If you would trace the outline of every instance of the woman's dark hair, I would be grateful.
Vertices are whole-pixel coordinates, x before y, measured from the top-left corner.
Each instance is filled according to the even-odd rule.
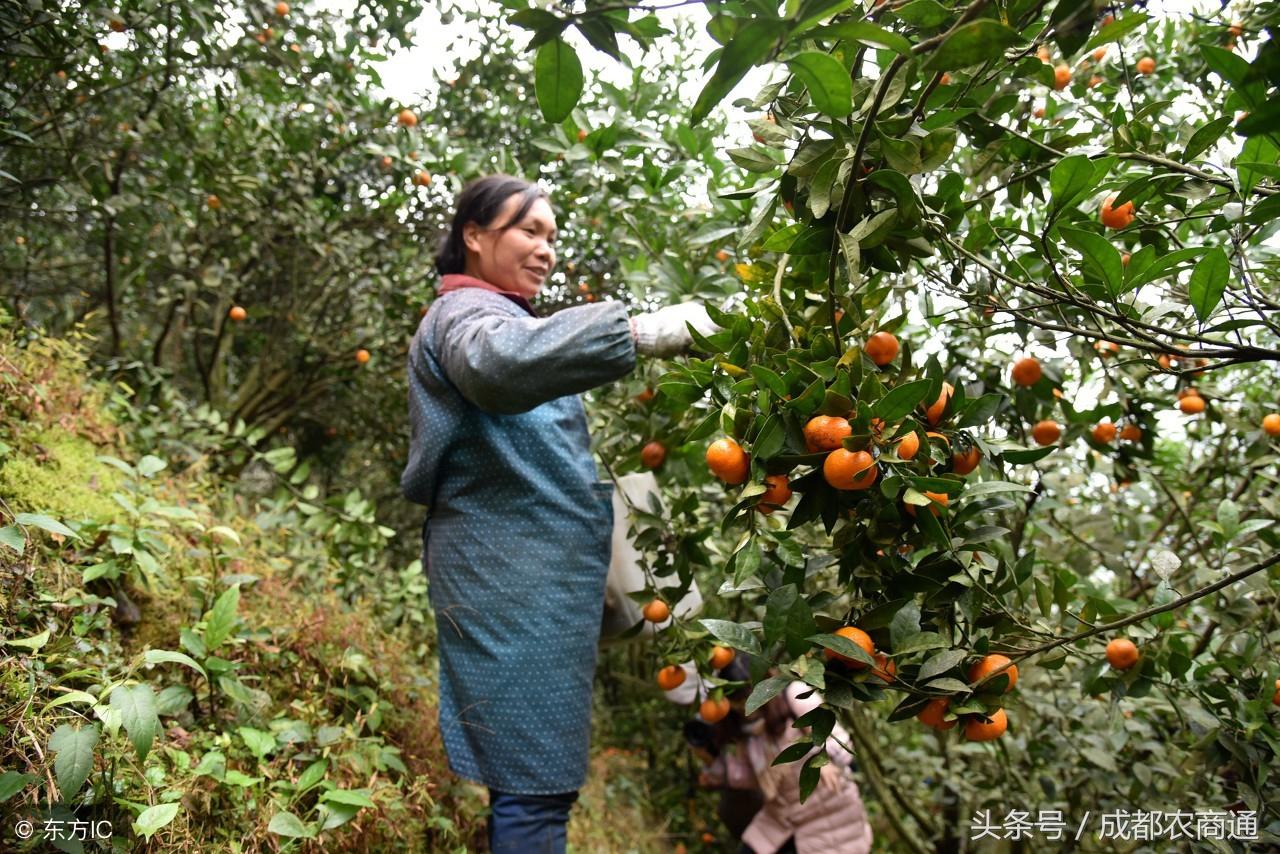
[[[539,198],[547,198],[547,194],[538,186],[518,177],[500,174],[483,177],[467,184],[457,198],[455,213],[450,230],[441,242],[436,259],[436,268],[440,275],[463,273],[466,267],[467,254],[462,232],[467,223],[473,222],[482,227],[491,226],[506,200],[515,195],[523,195],[521,203],[509,221],[498,226],[498,230],[505,230],[520,222]]]

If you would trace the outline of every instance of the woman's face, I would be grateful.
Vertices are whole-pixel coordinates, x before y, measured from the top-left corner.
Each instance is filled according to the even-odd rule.
[[[556,259],[554,244],[557,234],[556,219],[549,204],[543,197],[536,200],[522,219],[506,228],[501,228],[521,206],[522,194],[514,194],[507,199],[489,228],[470,223],[464,227],[463,236],[468,252],[467,273],[506,290],[531,298],[538,293],[553,269]]]

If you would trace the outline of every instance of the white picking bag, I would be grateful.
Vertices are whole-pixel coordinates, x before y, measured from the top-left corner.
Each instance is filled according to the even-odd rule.
[[[631,526],[630,512],[624,497],[636,508],[650,511],[651,495],[661,505],[657,482],[652,471],[626,474],[616,479],[612,498],[614,515],[612,538],[612,555],[606,583],[601,629],[601,644],[617,643],[635,638],[652,637],[671,623],[672,618],[658,624],[646,622],[640,632],[624,639],[619,637],[643,620],[642,606],[631,599],[628,594],[645,590],[648,585],[642,563],[643,557],[628,534]],[[672,603],[669,597],[663,597],[672,607],[673,617],[685,618],[697,612],[704,602],[695,582],[679,601]],[[659,591],[679,588],[679,580],[674,576],[652,579]],[[666,518],[665,507],[661,514]]]

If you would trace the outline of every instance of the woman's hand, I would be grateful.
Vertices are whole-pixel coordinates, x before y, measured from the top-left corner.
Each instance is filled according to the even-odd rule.
[[[692,325],[701,335],[709,335],[721,330],[709,316],[703,304],[699,302],[687,302],[663,308],[655,312],[637,315],[631,319],[636,341],[636,351],[642,355],[665,357],[678,355],[688,350],[694,343],[685,323]]]

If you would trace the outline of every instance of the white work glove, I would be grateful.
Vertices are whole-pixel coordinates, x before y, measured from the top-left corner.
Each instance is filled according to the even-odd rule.
[[[711,320],[702,302],[686,302],[665,307],[655,312],[637,315],[631,319],[636,341],[637,352],[643,355],[666,357],[682,354],[692,346],[693,340],[686,326],[686,322],[704,336],[710,335],[722,329]]]

